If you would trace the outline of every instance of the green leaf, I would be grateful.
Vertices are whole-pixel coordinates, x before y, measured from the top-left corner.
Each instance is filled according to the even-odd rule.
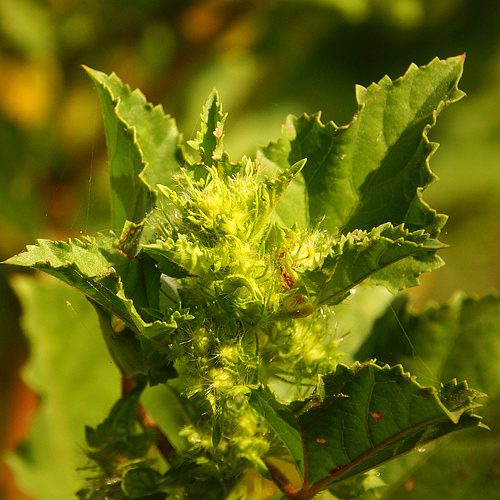
[[[303,443],[300,428],[294,414],[286,405],[279,403],[270,388],[266,386],[259,386],[256,388],[252,388],[249,397],[249,401],[252,407],[265,418],[271,427],[281,439],[285,445],[302,475],[304,474],[304,466]]]
[[[23,378],[30,388],[41,396],[37,412],[31,423],[27,440],[16,453],[8,456],[8,464],[15,473],[18,487],[32,498],[38,500],[50,500],[74,497],[74,493],[81,485],[84,474],[76,468],[84,466],[86,461],[81,449],[84,444],[84,426],[89,423],[102,421],[120,392],[120,378],[118,370],[111,362],[93,309],[81,293],[52,278],[37,279],[26,276],[16,276],[12,283],[23,307],[23,326],[30,343],[30,359],[23,371]]]
[[[291,227],[295,224],[302,228],[308,227],[309,219],[309,213],[306,188],[303,175],[294,175],[287,185],[285,190],[277,201],[276,205],[273,212],[273,218],[278,222],[285,227]],[[263,154],[262,150],[258,150],[256,160],[261,169],[268,177],[279,178],[283,173],[288,171],[296,165],[288,163],[288,153],[284,158],[272,156],[269,152],[269,157]]]
[[[89,74],[96,84],[102,101],[103,97],[108,102],[110,95],[112,101],[116,102],[114,114],[120,119],[135,130],[137,144],[141,153],[145,166],[139,177],[144,179],[151,189],[155,190],[157,184],[171,184],[173,174],[177,174],[186,161],[184,153],[182,136],[177,129],[176,121],[169,115],[165,114],[161,105],[152,106],[138,88],[132,92],[128,85],[124,85],[114,73],[108,76],[100,72],[86,68]]]
[[[412,309],[410,299],[403,295],[396,297],[387,309],[374,324],[370,336],[355,355],[361,360],[382,355],[391,363],[402,362],[421,379],[435,380],[439,379],[446,380],[453,374],[459,373],[469,381],[471,385],[489,396],[483,412],[485,422],[493,428],[489,433],[467,433],[456,435],[442,446],[428,447],[426,452],[414,457],[406,456],[401,463],[388,463],[381,471],[382,478],[392,486],[384,498],[398,499],[408,495],[405,487],[412,487],[411,496],[416,499],[432,498],[438,500],[463,497],[476,500],[493,497],[498,478],[497,465],[500,452],[500,437],[498,427],[490,424],[498,421],[500,414],[500,386],[498,382],[500,370],[500,296],[495,292],[478,297],[468,297],[462,293],[456,294],[448,303],[428,305],[422,312]]]
[[[153,260],[143,252],[137,259],[131,259],[118,249],[118,239],[111,231],[107,235],[99,234],[92,238],[74,239],[67,242],[54,242],[47,240],[38,240],[37,245],[28,246],[26,251],[9,259],[6,263],[24,266],[44,271],[71,285],[83,293],[96,307],[101,323],[102,331],[114,359],[129,378],[134,378],[141,374],[149,377],[152,384],[164,381],[176,375],[165,353],[160,354],[157,348],[149,342],[154,339],[163,341],[177,326],[176,318],[184,321],[187,317],[184,313],[174,310],[158,311],[159,305],[160,274]],[[162,319],[152,321],[157,315]]]
[[[498,375],[500,371],[500,298],[497,292],[474,298],[458,293],[448,304],[431,304],[422,312],[412,309],[408,297],[404,295],[397,296],[384,313],[375,321],[370,335],[355,355],[356,359],[363,360],[374,358],[384,359],[391,363],[402,363],[420,377],[445,380],[452,378],[453,374],[460,373],[476,387],[493,398],[500,394]]]
[[[128,437],[136,435],[137,417],[137,413],[140,398],[145,386],[142,384],[135,387],[116,402],[105,420],[94,429],[90,427],[86,426],[86,440],[89,446],[96,448],[102,447],[110,443],[113,444],[121,441],[125,441]]]
[[[128,323],[133,321],[127,306],[122,284],[116,271],[101,250],[101,246],[112,248],[114,243],[118,244],[118,241],[111,232],[108,236],[102,236],[100,244],[94,239],[87,238],[70,240],[66,242],[55,242],[48,240],[38,240],[36,245],[29,245],[24,252],[7,260],[6,263],[38,269],[50,274],[82,291],[86,296],[110,312],[114,313]],[[117,295],[122,293],[122,298]]]
[[[283,168],[307,157],[307,162],[302,172],[307,188],[310,219],[313,224],[324,219],[323,225],[334,233],[338,231],[345,234],[356,229],[369,230],[389,221],[395,226],[403,223],[412,231],[423,229],[435,238],[444,224],[445,217],[438,214],[422,200],[422,191],[437,177],[429,170],[428,159],[437,147],[426,139],[428,131],[435,123],[437,115],[445,105],[460,99],[464,94],[456,88],[462,72],[464,58],[460,56],[444,60],[434,59],[428,66],[418,67],[412,64],[404,76],[394,81],[387,77],[367,88],[357,87],[358,110],[350,125],[338,127],[332,122],[321,124],[320,115],[288,117],[280,139],[262,150],[261,154]]]
[[[180,234],[175,241],[171,238],[164,240],[159,240],[155,243],[142,246],[143,250],[155,260],[161,272],[169,276],[176,278],[183,278],[191,273],[195,274],[199,272],[200,268],[205,269],[217,262],[217,256],[213,255],[210,250],[198,243],[193,243],[185,234]]]
[[[270,216],[276,208],[282,196],[290,185],[298,175],[306,163],[305,158],[278,173],[272,180],[267,178],[260,184],[257,199],[259,203],[255,215],[256,219],[253,234],[258,236],[259,232],[269,220]]]
[[[132,260],[118,250],[118,239],[111,231],[106,235],[99,233],[92,238],[84,237],[80,240],[74,239],[67,242],[55,242],[48,240],[38,240],[37,245],[29,245],[26,251],[5,261],[5,263],[23,266],[41,270],[56,277],[82,291],[88,298],[110,314],[115,315],[124,323],[145,336],[154,336],[164,331],[170,331],[177,326],[173,317],[166,321],[147,322],[136,309],[136,305],[146,307],[158,307],[160,280],[160,275],[151,259],[144,255],[142,259]],[[129,294],[134,300],[128,298]]]
[[[130,469],[123,476],[121,485],[124,492],[129,498],[139,498],[157,493],[162,481],[162,475],[155,470],[147,467],[140,467],[136,468]]]
[[[355,286],[366,280],[373,285],[384,285],[393,292],[418,284],[418,277],[421,273],[440,267],[442,263],[441,259],[435,255],[436,250],[445,247],[439,241],[432,239],[421,230],[411,233],[402,226],[394,227],[389,223],[376,228],[369,232],[355,231],[341,238],[337,248],[332,249],[332,255],[326,258],[321,269],[305,271],[302,275],[308,294],[313,296],[317,306],[327,303],[336,304],[342,301]]]
[[[223,132],[224,124],[227,114],[223,114],[221,105],[217,91],[214,89],[210,94],[204,106],[201,116],[201,130],[197,132],[196,139],[189,142],[189,145],[200,152],[201,160],[204,165],[208,167],[213,167],[215,162],[228,157],[223,148]]]
[[[449,383],[441,393],[430,387],[421,387],[400,365],[380,367],[371,362],[350,367],[339,364],[334,373],[323,376],[315,394],[307,400],[293,403],[288,407],[272,400],[270,393],[266,393],[266,405],[260,405],[262,398],[250,399],[252,406],[266,418],[290,451],[300,471],[304,470],[304,489],[309,491],[308,499],[332,483],[345,479],[378,466],[382,463],[448,433],[461,429],[480,425],[481,419],[470,412],[477,404],[473,401],[479,394],[470,392],[466,384]],[[449,411],[441,399],[451,393],[467,402],[459,408],[457,413]],[[303,462],[297,459],[298,428],[303,445]],[[295,424],[290,417],[290,409],[295,413]]]
[[[91,77],[96,85],[101,102],[105,125],[112,194],[111,212],[112,216],[112,228],[119,233],[127,220],[136,223],[141,223],[154,206],[155,195],[141,175],[146,166],[138,143],[135,129],[121,117],[118,110],[119,100],[118,96],[113,95],[111,88],[106,84],[106,75],[86,68]]]

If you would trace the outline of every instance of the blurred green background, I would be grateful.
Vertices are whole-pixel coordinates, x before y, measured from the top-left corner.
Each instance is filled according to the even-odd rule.
[[[348,123],[356,109],[354,84],[368,85],[386,74],[395,79],[403,74],[412,61],[421,66],[436,56],[444,58],[466,52],[467,56],[461,87],[469,96],[443,112],[429,138],[443,144],[431,160],[431,168],[442,180],[426,191],[425,199],[440,212],[451,215],[441,239],[452,247],[441,254],[448,264],[422,279],[423,285],[412,292],[418,306],[428,300],[446,301],[456,288],[472,294],[500,287],[500,141],[500,1],[494,0],[0,0],[0,261],[16,253],[38,238],[64,239],[105,229],[109,226],[108,186],[104,132],[97,95],[81,64],[109,73],[115,71],[123,81],[141,89],[151,103],[162,104],[166,112],[174,116],[187,140],[194,136],[202,104],[213,87],[218,89],[228,117],[226,128],[226,146],[233,158],[255,153],[255,146],[276,139],[287,114],[323,112],[323,121],[334,120],[339,126]],[[36,400],[16,375],[28,352],[19,322],[21,308],[9,285],[10,274],[19,270],[0,268],[0,448],[11,449],[22,434]],[[13,489],[7,469],[0,469],[0,500],[25,498]]]

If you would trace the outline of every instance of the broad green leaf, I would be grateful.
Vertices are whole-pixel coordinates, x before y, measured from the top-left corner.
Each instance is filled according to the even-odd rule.
[[[157,493],[162,481],[162,475],[152,468],[144,467],[129,469],[123,476],[122,485],[121,485],[124,492],[129,498],[140,498]],[[162,497],[165,498],[166,494]]]
[[[75,491],[80,488],[85,477],[85,473],[76,469],[87,464],[81,448],[84,444],[84,426],[104,419],[109,409],[120,394],[120,378],[118,370],[111,362],[93,309],[84,296],[74,289],[52,278],[37,279],[26,276],[17,276],[13,281],[14,288],[22,303],[24,332],[29,337],[31,357],[23,372],[23,377],[29,387],[42,397],[26,442],[16,454],[8,457],[9,466],[14,470],[19,487],[34,500],[50,500],[74,497]]]
[[[38,240],[37,245],[29,245],[26,251],[5,261],[5,263],[23,266],[41,270],[56,277],[80,290],[91,300],[132,328],[141,333],[154,335],[163,329],[175,329],[175,321],[167,323],[160,321],[149,323],[145,321],[136,309],[135,304],[152,307],[157,307],[160,274],[156,271],[152,262],[142,260],[131,260],[118,250],[118,239],[111,231],[108,235],[98,234],[92,238],[73,239],[67,242],[44,240]],[[134,302],[126,296],[129,294],[134,297]]]
[[[286,227],[291,227],[295,224],[302,228],[306,227],[309,222],[309,211],[307,199],[307,194],[304,179],[302,175],[295,175],[290,181],[283,194],[279,199],[272,214],[275,221]],[[275,158],[271,159],[258,150],[256,159],[257,163],[260,167],[262,172],[269,177],[278,178],[281,172],[289,170],[293,165],[288,162],[288,155],[284,158]]]
[[[460,99],[464,94],[456,88],[462,72],[464,58],[460,56],[444,60],[434,59],[428,66],[418,67],[412,64],[404,76],[394,81],[387,77],[367,88],[357,87],[358,110],[350,125],[338,127],[332,122],[322,124],[319,115],[295,117],[290,116],[283,128],[281,138],[262,150],[261,154],[283,168],[307,157],[307,162],[302,172],[306,184],[311,223],[316,223],[324,219],[323,225],[333,232],[347,233],[356,229],[369,230],[387,222],[397,225],[404,223],[411,231],[422,229],[436,237],[445,222],[445,217],[438,214],[422,200],[422,191],[436,178],[428,166],[428,159],[437,147],[427,139],[428,130],[435,124],[437,115],[445,105]]]
[[[181,233],[175,241],[171,238],[164,240],[159,240],[153,244],[143,245],[143,250],[156,261],[159,269],[163,273],[176,278],[181,278],[186,276],[191,273],[195,274],[202,274],[210,269],[215,264],[220,260],[220,256],[218,256],[208,248],[196,242],[193,242]]]
[[[97,85],[103,107],[106,107],[103,98],[108,102],[109,98],[115,103],[114,114],[135,130],[137,144],[142,156],[145,166],[144,171],[140,172],[140,177],[144,179],[152,190],[156,189],[157,184],[171,185],[172,175],[178,173],[185,162],[182,137],[177,128],[175,120],[169,115],[165,114],[161,105],[152,106],[138,88],[132,92],[128,85],[124,85],[114,73],[108,76],[101,72],[86,68],[89,74]]]
[[[467,498],[478,500],[491,497],[499,478],[496,468],[500,451],[500,439],[497,426],[490,424],[498,421],[500,413],[500,298],[496,292],[479,297],[468,297],[461,293],[456,295],[450,302],[442,305],[433,304],[421,312],[411,309],[407,296],[396,297],[386,312],[374,323],[371,335],[356,355],[361,359],[384,355],[390,362],[402,362],[422,379],[448,379],[451,373],[460,373],[475,387],[489,395],[484,411],[485,423],[492,427],[491,433],[466,433],[456,436],[444,446],[438,446],[436,450],[429,448],[413,460],[406,456],[403,463],[390,463],[381,469],[382,478],[393,487],[382,497],[392,500],[408,497],[407,489],[411,488],[412,498],[423,500],[431,495],[437,500],[449,498]]]
[[[136,223],[141,223],[154,206],[155,198],[154,193],[141,175],[146,165],[139,145],[137,141],[137,134],[135,129],[121,117],[118,111],[119,97],[114,96],[109,86],[104,83],[104,75],[87,69],[95,84],[101,101],[105,125],[112,194],[111,202],[112,228],[119,233],[127,220]]]
[[[374,358],[386,360],[390,363],[401,363],[420,377],[444,380],[450,379],[453,374],[460,373],[473,385],[493,398],[500,394],[499,376],[500,370],[500,298],[496,292],[482,297],[468,297],[460,292],[448,303],[442,305],[430,304],[422,313],[411,309],[408,297],[402,295],[395,298],[384,314],[375,321],[370,335],[355,355],[356,359],[363,360]]]
[[[305,165],[306,159],[299,161],[288,168],[281,171],[273,179],[265,178],[263,182],[259,185],[259,190],[257,200],[260,202],[255,214],[256,219],[253,234],[258,236],[259,232],[269,220],[271,215],[276,208],[282,196],[286,191]]]
[[[110,232],[108,236],[101,236],[99,244],[95,239],[85,238],[81,240],[75,239],[64,242],[56,242],[48,240],[38,240],[37,245],[29,245],[26,251],[7,260],[6,263],[28,267],[44,271],[73,286],[82,292],[90,299],[99,304],[106,310],[117,315],[127,324],[133,325],[138,319],[133,317],[131,301],[127,301],[121,281],[116,271],[108,259],[101,250],[106,249],[114,251],[113,246],[117,245],[119,240]]]
[[[469,389],[466,383],[457,384],[454,380],[438,391],[433,388],[420,386],[400,365],[381,367],[371,362],[350,367],[339,364],[334,373],[323,376],[315,394],[310,398],[302,402],[297,401],[288,406],[269,401],[270,393],[266,395],[266,406],[260,404],[262,399],[250,399],[251,405],[266,418],[291,452],[300,470],[304,470],[304,489],[312,496],[332,483],[345,479],[378,466],[382,463],[448,433],[465,428],[479,426],[481,419],[470,412],[477,406],[473,399],[482,395]],[[297,430],[302,438],[304,464],[296,460]],[[451,393],[463,402],[459,405],[453,405],[448,409],[445,402]],[[290,409],[295,413],[295,422],[290,417]]]
[[[307,271],[301,274],[309,295],[313,295],[316,306],[327,303],[335,304],[341,302],[354,287],[365,280],[374,285],[384,285],[392,291],[396,291],[419,284],[417,278],[421,273],[440,267],[442,263],[441,259],[435,255],[436,250],[445,247],[439,241],[432,239],[421,230],[411,233],[402,226],[394,227],[390,224],[385,224],[369,232],[355,231],[341,238],[338,247],[332,250],[332,255],[326,258],[321,268],[313,271]]]

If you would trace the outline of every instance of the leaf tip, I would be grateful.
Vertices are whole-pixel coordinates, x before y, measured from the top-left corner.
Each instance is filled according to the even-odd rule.
[[[88,66],[84,64],[81,65],[82,68],[92,80],[96,81],[98,79],[100,72],[96,70],[91,68]]]

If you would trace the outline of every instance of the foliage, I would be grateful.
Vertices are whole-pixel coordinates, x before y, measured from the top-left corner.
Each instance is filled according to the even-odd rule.
[[[104,340],[94,333],[100,328],[93,309],[78,291],[56,281],[36,280],[27,276],[16,276],[14,287],[24,306],[25,320],[23,326],[30,338],[31,352],[30,362],[24,371],[24,379],[40,396],[36,415],[31,423],[31,432],[35,438],[24,444],[16,454],[9,455],[9,465],[16,473],[18,483],[24,491],[34,498],[61,498],[65,495],[70,496],[81,487],[82,472],[77,470],[87,464],[81,449],[84,437],[84,426],[104,419],[115,399],[120,387],[118,371],[110,363]]]
[[[287,499],[306,500],[328,490],[339,498],[355,498],[381,484],[370,479],[374,467],[453,431],[483,425],[473,412],[483,394],[450,377],[436,387],[423,387],[398,364],[391,366],[368,361],[348,367],[337,362],[341,354],[330,319],[359,284],[382,285],[394,292],[416,285],[420,274],[442,266],[436,252],[444,247],[437,239],[446,219],[423,201],[422,192],[435,179],[427,163],[436,146],[426,138],[442,108],[464,96],[457,88],[464,57],[457,57],[412,67],[398,81],[385,78],[367,88],[357,87],[358,111],[349,125],[322,124],[319,115],[288,118],[279,140],[234,164],[223,146],[225,119],[215,90],[205,104],[197,137],[185,145],[173,119],[148,103],[140,91],[132,91],[115,76],[87,69],[97,88],[103,109],[109,156],[112,193],[112,231],[65,242],[42,240],[5,262],[41,270],[81,291],[97,312],[105,342],[122,376],[123,395],[101,425],[86,428],[87,455],[93,472],[78,497],[84,499],[236,498],[250,494],[245,482],[252,469],[274,482]],[[164,391],[163,415],[155,421],[140,400],[146,385]]]

